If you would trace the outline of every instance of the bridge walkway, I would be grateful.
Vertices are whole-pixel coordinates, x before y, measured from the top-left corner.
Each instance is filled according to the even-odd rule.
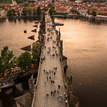
[[[54,35],[52,36],[51,32],[48,31],[47,28],[52,28],[52,23],[51,19],[49,15],[46,15],[45,19],[46,23],[46,30],[45,39],[45,43],[46,49],[45,47],[41,50],[43,51],[41,55],[42,56],[40,57],[45,56],[45,60],[43,60],[41,65],[39,77],[38,84],[36,91],[36,95],[35,98],[36,96],[34,103],[34,107],[66,107],[65,101],[59,101],[58,97],[60,96],[58,95],[62,95],[64,97],[65,88],[64,87],[63,76],[61,64],[60,57],[59,55],[57,56],[52,56],[53,53],[54,55],[56,50],[58,54],[59,54],[59,49],[57,45],[56,47],[56,43],[53,43],[53,39],[55,42],[57,37],[55,30],[53,28],[52,32],[54,32]],[[51,95],[51,91],[55,91],[53,90],[56,89],[56,93]],[[58,86],[59,84],[62,88],[59,89],[59,93],[57,92],[58,88]],[[51,49],[50,53],[47,53],[47,51],[49,51],[48,47],[51,47]],[[52,80],[56,83],[52,84],[54,83],[51,84],[51,81]],[[57,67],[57,70],[54,69],[53,68]],[[49,96],[47,96],[47,91],[49,94]],[[46,71],[49,72],[47,75]],[[57,48],[56,49],[54,48],[53,47],[53,46]],[[46,40],[49,38],[49,41]],[[51,70],[51,73],[48,71]],[[56,73],[54,76],[54,72]],[[49,78],[50,76],[51,78],[50,80]],[[48,35],[49,33],[50,35],[50,36]],[[52,39],[50,38],[51,36],[52,38]],[[52,69],[53,70],[53,74],[52,71]],[[45,73],[44,71],[45,69]],[[47,79],[48,76],[48,80]],[[45,83],[46,81],[46,85]]]

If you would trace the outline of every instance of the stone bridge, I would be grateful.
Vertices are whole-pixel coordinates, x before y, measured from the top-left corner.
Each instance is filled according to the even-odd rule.
[[[47,10],[47,12],[45,16],[44,14],[41,18],[41,22],[39,34],[38,38],[42,46],[41,50],[40,63],[39,61],[38,75],[36,79],[36,83],[35,85],[35,80],[33,77],[33,75],[29,81],[29,85],[30,95],[29,93],[25,95],[19,97],[15,99],[17,106],[18,107],[70,107],[78,107],[79,105],[79,99],[72,95],[72,77],[67,79],[65,79],[65,74],[67,67],[67,59],[64,55],[63,57],[63,41],[60,40],[60,35],[61,37],[60,31],[57,31],[53,25],[53,22]]]
[[[42,45],[41,54],[41,60],[39,65],[38,76],[36,84],[33,98],[32,107],[66,107],[66,102],[65,104],[66,98],[66,93],[64,85],[63,74],[62,70],[61,57],[59,46],[58,38],[56,32],[53,28],[52,25],[52,21],[50,16],[48,15],[46,15],[45,18],[45,24],[46,32],[44,36],[43,47]],[[61,98],[58,97],[61,96]],[[59,85],[59,89],[58,87]]]

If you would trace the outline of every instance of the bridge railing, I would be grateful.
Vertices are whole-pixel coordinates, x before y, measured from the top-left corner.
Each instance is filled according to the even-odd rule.
[[[41,66],[41,62],[39,62],[38,75],[36,80],[36,84],[34,86],[34,90],[33,99],[31,107],[34,107],[36,95],[36,91],[39,79],[40,71]],[[41,59],[41,54],[40,56],[40,61]]]

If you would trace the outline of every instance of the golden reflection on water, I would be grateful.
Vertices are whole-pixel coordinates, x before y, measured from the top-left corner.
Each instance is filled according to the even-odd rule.
[[[35,35],[35,40],[37,40],[37,33],[32,32],[30,31],[37,28],[33,27],[33,25],[35,25],[34,21],[35,20],[31,21],[24,22],[24,20],[19,20],[21,21],[16,20],[14,23],[14,21],[10,21],[6,20],[6,22],[2,23],[0,23],[0,50],[2,50],[4,46],[7,46],[5,45],[9,46],[9,48],[11,51],[12,49],[15,55],[16,56],[20,55],[20,54],[25,51],[21,50],[20,49],[20,48],[30,45],[35,41],[28,39],[29,36]],[[27,33],[24,33],[24,30],[27,30]]]
[[[61,35],[61,39],[63,40],[64,47],[63,45],[63,51],[64,55],[68,58],[67,61],[68,65],[67,74],[68,77],[72,75],[73,79],[73,94],[79,98],[80,100],[80,106],[83,107],[100,107],[101,104],[103,106],[101,107],[105,107],[107,105],[106,101],[107,95],[107,90],[106,92],[107,86],[107,82],[106,84],[107,76],[107,24],[103,24],[97,25],[99,24],[93,24],[86,21],[71,19],[60,19],[56,18],[55,21],[56,22],[63,22],[64,24],[64,26],[60,26]],[[56,26],[57,30],[59,30],[59,26]],[[103,100],[101,99],[103,96]],[[80,83],[81,85],[81,86],[79,85]]]

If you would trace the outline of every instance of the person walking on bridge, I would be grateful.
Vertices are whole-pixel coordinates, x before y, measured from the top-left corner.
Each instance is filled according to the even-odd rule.
[[[51,90],[51,96],[53,92]]]
[[[54,72],[54,77],[56,73],[57,72]]]
[[[46,82],[44,82],[45,84],[46,87]]]
[[[47,96],[49,96],[49,92],[48,91],[46,92]]]
[[[53,80],[51,80],[51,85],[53,82]]]

